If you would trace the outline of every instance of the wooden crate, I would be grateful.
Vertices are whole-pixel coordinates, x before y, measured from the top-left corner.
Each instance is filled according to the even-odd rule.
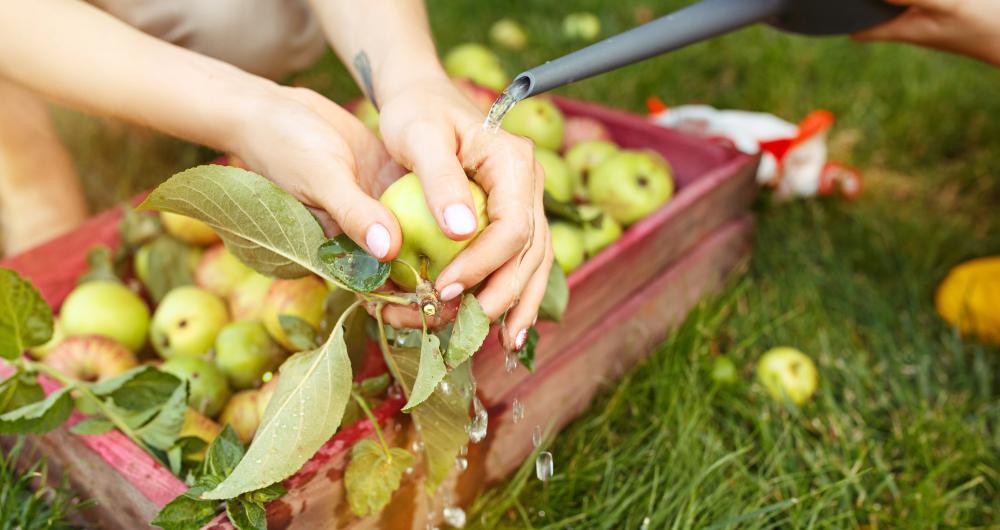
[[[469,470],[445,483],[454,500],[465,501],[481,488],[509,474],[531,451],[531,431],[535,425],[557,430],[585,409],[594,394],[647,354],[701,297],[721,287],[724,278],[748,253],[752,221],[747,212],[755,192],[754,175],[757,160],[729,148],[652,125],[640,117],[577,101],[555,98],[565,114],[593,116],[609,126],[616,142],[626,147],[655,149],[671,162],[677,186],[675,197],[657,212],[629,228],[622,238],[569,275],[570,304],[562,324],[540,323],[535,373],[520,368],[509,375],[504,370],[504,356],[493,334],[473,361],[480,396],[490,413],[490,434],[484,442],[470,447]],[[107,529],[144,529],[161,506],[186,489],[182,483],[119,432],[79,437],[63,428],[31,439],[31,444],[46,454],[54,468],[67,473],[80,493],[99,502],[88,515]],[[354,519],[346,508],[340,481],[351,445],[374,431],[367,419],[339,431],[300,471],[285,481],[290,493],[267,507],[271,529],[370,528],[423,528],[440,508],[441,500],[421,494],[421,474],[417,470],[394,497],[392,504],[380,518]],[[54,308],[58,308],[85,267],[85,253],[94,244],[116,245],[120,210],[112,210],[94,217],[78,230],[24,254],[0,262],[31,279]],[[413,435],[399,400],[386,400],[374,412],[396,444],[408,444]],[[513,423],[510,405],[514,397],[527,404],[525,419]],[[231,528],[222,516],[205,528]],[[365,371],[379,370],[378,355]]]

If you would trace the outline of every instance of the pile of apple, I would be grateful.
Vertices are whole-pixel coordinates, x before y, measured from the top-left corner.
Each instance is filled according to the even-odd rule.
[[[151,311],[148,267],[152,249],[149,243],[138,248],[133,255],[132,267],[136,280],[126,282],[103,279],[81,282],[66,298],[56,321],[56,332],[50,342],[30,351],[32,356],[70,376],[84,381],[98,381],[115,376],[144,363],[151,363],[189,383],[188,409],[180,437],[195,436],[209,443],[221,432],[221,424],[230,424],[245,443],[251,440],[278,380],[272,374],[290,353],[311,347],[288,335],[287,319],[318,331],[325,317],[331,293],[327,283],[315,276],[292,279],[275,279],[261,275],[244,265],[225,248],[214,231],[199,220],[165,212],[159,215],[164,232],[188,248],[190,275],[195,285],[180,285],[169,290]]]

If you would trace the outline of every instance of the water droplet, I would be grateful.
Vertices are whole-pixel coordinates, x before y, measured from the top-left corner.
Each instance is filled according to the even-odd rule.
[[[466,456],[468,453],[468,445],[464,446],[460,449],[460,455],[462,456]]]
[[[443,394],[448,395],[451,393],[451,387],[448,381],[442,380],[439,385],[439,388]]]
[[[518,366],[519,361],[516,355],[512,352],[507,352],[505,358],[505,370],[508,374],[513,372]]]
[[[554,472],[554,465],[552,453],[548,451],[543,451],[537,456],[535,464],[537,478],[542,481],[548,481],[552,476]]]
[[[540,518],[544,518],[546,515],[545,511],[544,510],[540,510],[538,511],[538,515]]]
[[[523,403],[516,398],[513,399],[512,406],[512,420],[515,424],[519,422],[524,418],[525,414],[525,407]]]
[[[473,397],[473,404],[474,414],[472,420],[467,427],[467,432],[472,442],[477,443],[483,440],[487,436],[488,420],[488,414],[478,397]]]
[[[265,372],[262,376],[262,381],[265,383],[269,382],[273,377],[273,372],[269,371]]]
[[[458,507],[447,507],[443,509],[442,516],[445,523],[454,528],[458,528],[459,529],[464,527],[466,523],[466,515],[463,509]]]
[[[463,457],[458,457],[456,460],[456,466],[460,471],[464,471],[468,469],[469,464],[467,459]]]
[[[414,473],[415,469],[415,468],[411,466],[412,467],[407,467],[404,471],[405,474],[407,475],[411,475]]]
[[[395,423],[393,426],[393,430],[396,432],[400,432],[402,429],[402,424],[400,423]]]
[[[262,459],[261,458],[257,458],[259,459],[256,459],[255,463],[257,464],[261,464],[262,463]]]
[[[648,530],[651,523],[651,519],[647,515],[643,520],[640,527],[640,530]]]
[[[414,453],[418,453],[422,451],[424,447],[423,443],[419,440],[414,440],[411,444],[411,449]]]
[[[542,439],[542,430],[540,425],[536,425],[533,429],[532,434],[532,443],[535,448],[539,447],[541,443]]]

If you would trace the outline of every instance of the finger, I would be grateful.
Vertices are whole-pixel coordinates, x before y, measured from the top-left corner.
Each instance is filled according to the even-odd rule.
[[[478,229],[478,218],[465,171],[458,159],[457,150],[457,140],[452,128],[434,123],[415,123],[408,127],[404,144],[403,155],[420,179],[424,189],[425,199],[429,208],[440,227],[449,238],[456,240],[469,239]]]
[[[518,351],[524,346],[527,335],[527,330],[536,323],[539,306],[544,296],[547,287],[550,270],[553,265],[553,254],[550,242],[546,237],[546,250],[542,262],[528,281],[519,301],[507,314],[501,336],[507,349]]]
[[[889,21],[864,31],[852,34],[853,39],[859,41],[898,41],[920,43],[934,30],[935,25],[925,12],[920,9],[910,9],[899,16]]]
[[[531,279],[542,263],[546,248],[540,243],[531,246],[523,258],[517,257],[513,258],[489,276],[485,283],[484,288],[476,295],[484,311],[491,320],[495,320],[516,304]]]

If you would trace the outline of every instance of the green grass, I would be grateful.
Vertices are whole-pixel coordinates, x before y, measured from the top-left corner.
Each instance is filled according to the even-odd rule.
[[[557,474],[548,484],[538,482],[530,468],[480,499],[470,514],[470,527],[639,529],[648,516],[648,528],[1000,528],[1000,351],[959,338],[934,316],[933,288],[950,267],[970,257],[1000,253],[1000,71],[967,59],[895,44],[859,45],[844,39],[802,39],[756,27],[565,88],[561,93],[638,111],[649,94],[673,104],[692,102],[772,112],[795,121],[816,107],[832,110],[839,118],[830,141],[833,157],[864,169],[868,189],[859,201],[820,200],[783,204],[760,201],[754,256],[747,274],[719,299],[702,306],[675,335],[551,443]],[[76,159],[95,208],[106,207],[211,154],[147,132],[60,112],[58,122]],[[577,45],[561,38],[558,28],[563,14],[584,9],[600,14],[607,34],[634,26],[636,9],[645,7],[660,15],[684,2],[486,2],[430,0],[432,23],[442,49],[467,40],[481,41],[490,23],[507,14],[525,23],[533,43],[522,54],[502,53],[511,73],[572,50]],[[821,380],[818,398],[798,411],[770,402],[753,382],[753,365],[762,352],[775,345],[795,345],[818,361]],[[336,60],[330,56],[292,80],[343,101],[359,93]],[[741,382],[731,388],[713,389],[704,367],[705,359],[722,352],[740,366]]]
[[[50,472],[44,459],[39,460],[36,454],[26,454],[22,438],[17,438],[0,459],[0,530],[69,530],[73,527],[67,522],[74,513],[86,508],[91,503],[75,498],[65,477],[56,487],[43,486],[50,477]],[[19,470],[16,465],[19,461],[27,465]]]

